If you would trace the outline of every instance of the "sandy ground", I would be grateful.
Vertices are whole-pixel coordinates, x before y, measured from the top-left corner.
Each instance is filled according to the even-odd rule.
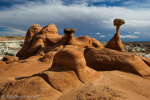
[[[67,94],[65,94],[61,97],[57,99],[60,100],[150,100],[150,81],[149,79],[145,79],[139,76],[129,73],[118,71],[107,71],[102,73],[105,75],[100,79],[97,80],[92,83],[85,84],[83,87],[78,89],[78,90],[71,92]]]

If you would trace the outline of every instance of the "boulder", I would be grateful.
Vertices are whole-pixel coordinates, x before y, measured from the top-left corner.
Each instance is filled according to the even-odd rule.
[[[2,58],[4,57],[0,56],[0,60],[4,59]]]
[[[6,57],[3,57],[2,61],[3,61],[7,64],[13,63],[18,61],[18,57],[8,56],[4,56]]]
[[[21,48],[20,44],[18,43],[9,43],[8,47],[11,48]]]
[[[114,26],[121,25],[125,24],[125,21],[122,19],[118,19],[118,18],[114,20]]]
[[[16,56],[16,55],[18,51],[19,50],[15,50],[11,49],[13,50],[8,50],[6,53],[5,51],[5,55],[10,56]]]

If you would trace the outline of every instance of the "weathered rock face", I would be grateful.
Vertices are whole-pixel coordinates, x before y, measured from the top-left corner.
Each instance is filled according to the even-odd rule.
[[[149,77],[150,73],[150,69],[148,60],[149,62],[150,60],[147,59],[148,61],[141,59],[142,58],[136,55],[137,54],[132,54],[124,53],[109,49],[105,48],[105,49],[87,48],[87,50],[85,49],[86,53],[85,51],[85,58],[87,63],[87,67],[88,66],[96,70],[102,71],[113,70],[120,70],[133,73],[144,77]],[[142,65],[142,67],[140,66],[138,65]]]
[[[8,64],[15,62],[19,61],[18,60],[18,57],[8,56],[4,56],[6,57],[3,57],[2,61],[3,61]]]
[[[16,60],[11,60],[11,64],[5,64],[0,65],[0,96],[5,95],[15,95],[22,96],[27,95],[32,96],[30,95],[36,96],[35,99],[46,100],[50,99],[55,100],[64,95],[79,90],[87,85],[93,86],[92,85],[96,86],[101,84],[102,79],[105,84],[104,74],[105,74],[108,79],[107,74],[106,74],[101,71],[119,70],[132,73],[140,76],[146,78],[150,78],[150,69],[149,64],[150,60],[142,58],[134,54],[130,54],[102,47],[102,46],[98,40],[92,38],[92,39],[87,36],[79,37],[74,37],[73,33],[77,30],[73,29],[64,29],[65,36],[59,35],[56,27],[54,24],[50,24],[42,29],[39,25],[35,25],[31,26],[27,33],[25,43],[22,49],[19,51],[17,56],[21,59],[24,57],[29,57],[22,60],[18,60],[16,63],[12,63]],[[8,63],[9,58],[2,60]],[[19,97],[26,100],[29,98]],[[16,100],[19,98],[14,98]],[[33,99],[33,97],[30,98]],[[145,85],[148,86],[150,85]]]
[[[102,49],[103,47],[99,41],[94,38],[91,38],[92,42],[92,46],[96,48]]]
[[[31,26],[27,33],[28,34],[33,34],[29,36],[31,37],[30,38],[29,41],[27,36],[26,35],[27,40],[26,38],[25,43],[22,49],[18,52],[17,57],[29,57],[35,55],[36,55],[40,52],[36,52],[39,51],[44,50],[46,52],[45,50],[48,50],[45,48],[49,48],[49,46],[68,45],[66,44],[70,45],[74,45],[80,47],[78,48],[83,48],[88,45],[89,45],[93,46],[92,45],[97,48],[102,48],[102,46],[99,41],[98,41],[95,39],[91,39],[87,36],[78,37],[74,37],[73,33],[77,31],[74,29],[64,29],[65,35],[64,37],[58,34],[58,31],[55,25],[55,24],[51,23],[53,24],[48,24],[50,25],[43,27],[45,28],[42,28],[38,26],[36,26],[36,28],[35,28],[35,26],[36,25]],[[32,32],[33,29],[35,29],[37,28],[38,27],[38,31],[34,31]],[[30,42],[31,41],[33,42]],[[27,45],[29,46],[26,46]]]
[[[33,36],[41,31],[42,27],[41,28],[39,24],[33,24],[29,29],[26,34],[25,40],[24,44],[22,48],[16,55],[16,56],[21,57],[25,54],[30,47],[33,40]]]
[[[123,52],[126,52],[124,47],[121,41],[120,36],[119,30],[121,26],[121,25],[125,23],[123,19],[115,19],[114,22],[114,26],[116,26],[116,33],[113,37],[107,44],[105,47],[108,48],[116,50]]]
[[[64,65],[70,67],[75,72],[79,78],[79,80],[80,80],[84,83],[88,82],[102,76],[100,73],[98,73],[94,70],[86,66],[86,61],[83,54],[82,50],[81,50],[78,48],[71,45],[66,45],[64,49],[57,53],[54,57],[54,64],[57,63],[55,64]],[[90,77],[93,76],[95,77]]]
[[[27,33],[25,42],[23,48],[18,52],[17,56],[20,57],[29,57],[35,54],[36,52],[37,51],[43,47],[50,46],[52,46],[58,43],[59,43],[62,38],[62,36],[60,35],[58,35],[58,31],[55,25],[55,24],[52,23],[48,25],[43,28],[38,25],[32,25],[28,31]]]
[[[120,33],[116,33],[112,38],[107,44],[105,47],[108,48],[119,51],[124,52],[126,52],[124,47],[121,41],[120,37]]]

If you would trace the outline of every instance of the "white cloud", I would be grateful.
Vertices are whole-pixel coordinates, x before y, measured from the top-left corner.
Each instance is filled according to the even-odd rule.
[[[110,36],[111,36],[111,34],[107,35]]]
[[[137,1],[129,0],[131,1],[127,1],[122,4],[126,4],[124,5],[130,4],[135,2]]]
[[[102,38],[107,37],[104,35],[99,36]]]
[[[16,2],[24,2],[26,0],[1,0],[1,2],[7,2],[11,3]]]
[[[146,22],[145,20],[138,19],[136,20],[128,20],[126,21],[126,25],[128,25],[132,27],[143,27],[150,26],[150,22],[147,18]],[[143,12],[145,11],[141,12],[145,14],[143,15],[147,14]],[[150,16],[149,13],[148,16]],[[140,15],[139,14],[139,16],[140,16]],[[143,18],[144,18],[144,17],[143,16]],[[140,21],[139,22],[139,20],[140,20]]]
[[[21,35],[22,36],[26,34],[26,31],[19,30],[17,29],[10,28],[6,31],[0,31],[0,34],[4,36],[5,35],[9,36],[8,35],[10,36],[11,35]]]
[[[57,25],[60,25],[59,28],[71,27],[75,28],[79,28],[84,31],[81,27],[88,31],[88,30],[96,32],[101,29],[106,30],[114,30],[115,28],[113,25],[113,19],[118,18],[124,19],[125,21],[125,25],[121,26],[120,30],[125,31],[137,31],[145,29],[146,31],[149,30],[150,24],[150,13],[150,9],[147,8],[143,9],[135,9],[123,7],[114,7],[94,6],[87,6],[87,2],[90,2],[90,1],[91,0],[84,0],[80,3],[72,4],[68,5],[64,5],[64,1],[58,0],[43,0],[42,2],[38,0],[38,2],[31,2],[29,1],[24,4],[19,5],[19,4],[14,5],[10,8],[8,8],[4,10],[0,10],[0,18],[1,22],[0,23],[0,27],[8,27],[13,29],[22,30],[26,30],[33,24],[39,24],[42,26],[44,26],[50,23],[53,23]],[[93,0],[95,1],[91,1],[92,2],[102,2],[105,0]],[[120,0],[107,0],[107,2],[113,2],[118,1]],[[77,0],[75,1],[79,1],[81,0]]]
[[[24,22],[28,23],[32,22],[38,22],[42,21],[44,22],[48,20],[49,21],[59,22],[62,21],[66,22],[71,22],[74,20],[80,20],[82,23],[83,21],[90,22],[91,24],[95,23],[95,25],[101,25],[102,27],[106,27],[109,26],[113,28],[113,19],[117,17],[125,19],[126,23],[128,26],[128,27],[132,26],[136,26],[135,25],[140,27],[144,25],[142,24],[149,23],[145,25],[150,25],[150,19],[149,20],[150,14],[146,13],[150,11],[150,10],[144,11],[146,10],[142,10],[138,11],[134,9],[134,10],[121,7],[95,7],[93,6],[89,7],[85,5],[84,6],[79,4],[77,5],[71,5],[69,6],[63,5],[61,1],[59,0],[46,0],[44,4],[40,3],[41,2],[34,3],[30,3],[23,5],[16,5],[11,8],[13,9],[9,9],[4,11],[0,11],[0,19],[2,19],[2,25],[3,24],[5,25],[7,23],[3,23],[3,22],[4,21],[8,23],[9,21],[14,23],[17,22]],[[101,22],[107,23],[106,24],[106,26],[102,26],[101,24]],[[143,19],[148,21],[140,21],[138,20],[142,20]],[[140,15],[143,15],[140,17],[136,17]],[[125,13],[128,12],[128,14]],[[83,0],[85,1],[87,0]]]
[[[139,38],[139,36],[131,35],[120,35],[121,38]]]
[[[102,2],[112,2],[121,1],[119,0],[73,0],[75,4],[76,3],[86,3],[84,2],[88,3],[89,1],[89,3]]]
[[[134,34],[138,35],[142,34],[139,32],[134,32]]]
[[[99,35],[100,33],[99,32],[95,33]]]
[[[95,24],[95,22],[93,21],[91,21],[90,24]]]
[[[150,36],[150,33],[148,32],[143,32],[144,35],[149,36]]]
[[[143,34],[150,34],[149,32],[143,32]]]
[[[102,21],[102,22],[107,24],[108,23],[111,21]]]

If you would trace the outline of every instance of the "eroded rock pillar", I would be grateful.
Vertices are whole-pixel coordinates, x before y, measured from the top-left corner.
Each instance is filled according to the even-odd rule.
[[[115,19],[114,22],[114,26],[116,26],[116,33],[113,37],[107,44],[105,47],[108,48],[112,49],[123,52],[126,52],[124,47],[120,38],[120,33],[119,32],[121,25],[125,24],[125,21],[122,19]]]
[[[75,41],[73,33],[77,32],[76,31],[76,29],[66,29],[65,27],[64,31],[65,35],[60,44],[67,45],[75,44]]]

